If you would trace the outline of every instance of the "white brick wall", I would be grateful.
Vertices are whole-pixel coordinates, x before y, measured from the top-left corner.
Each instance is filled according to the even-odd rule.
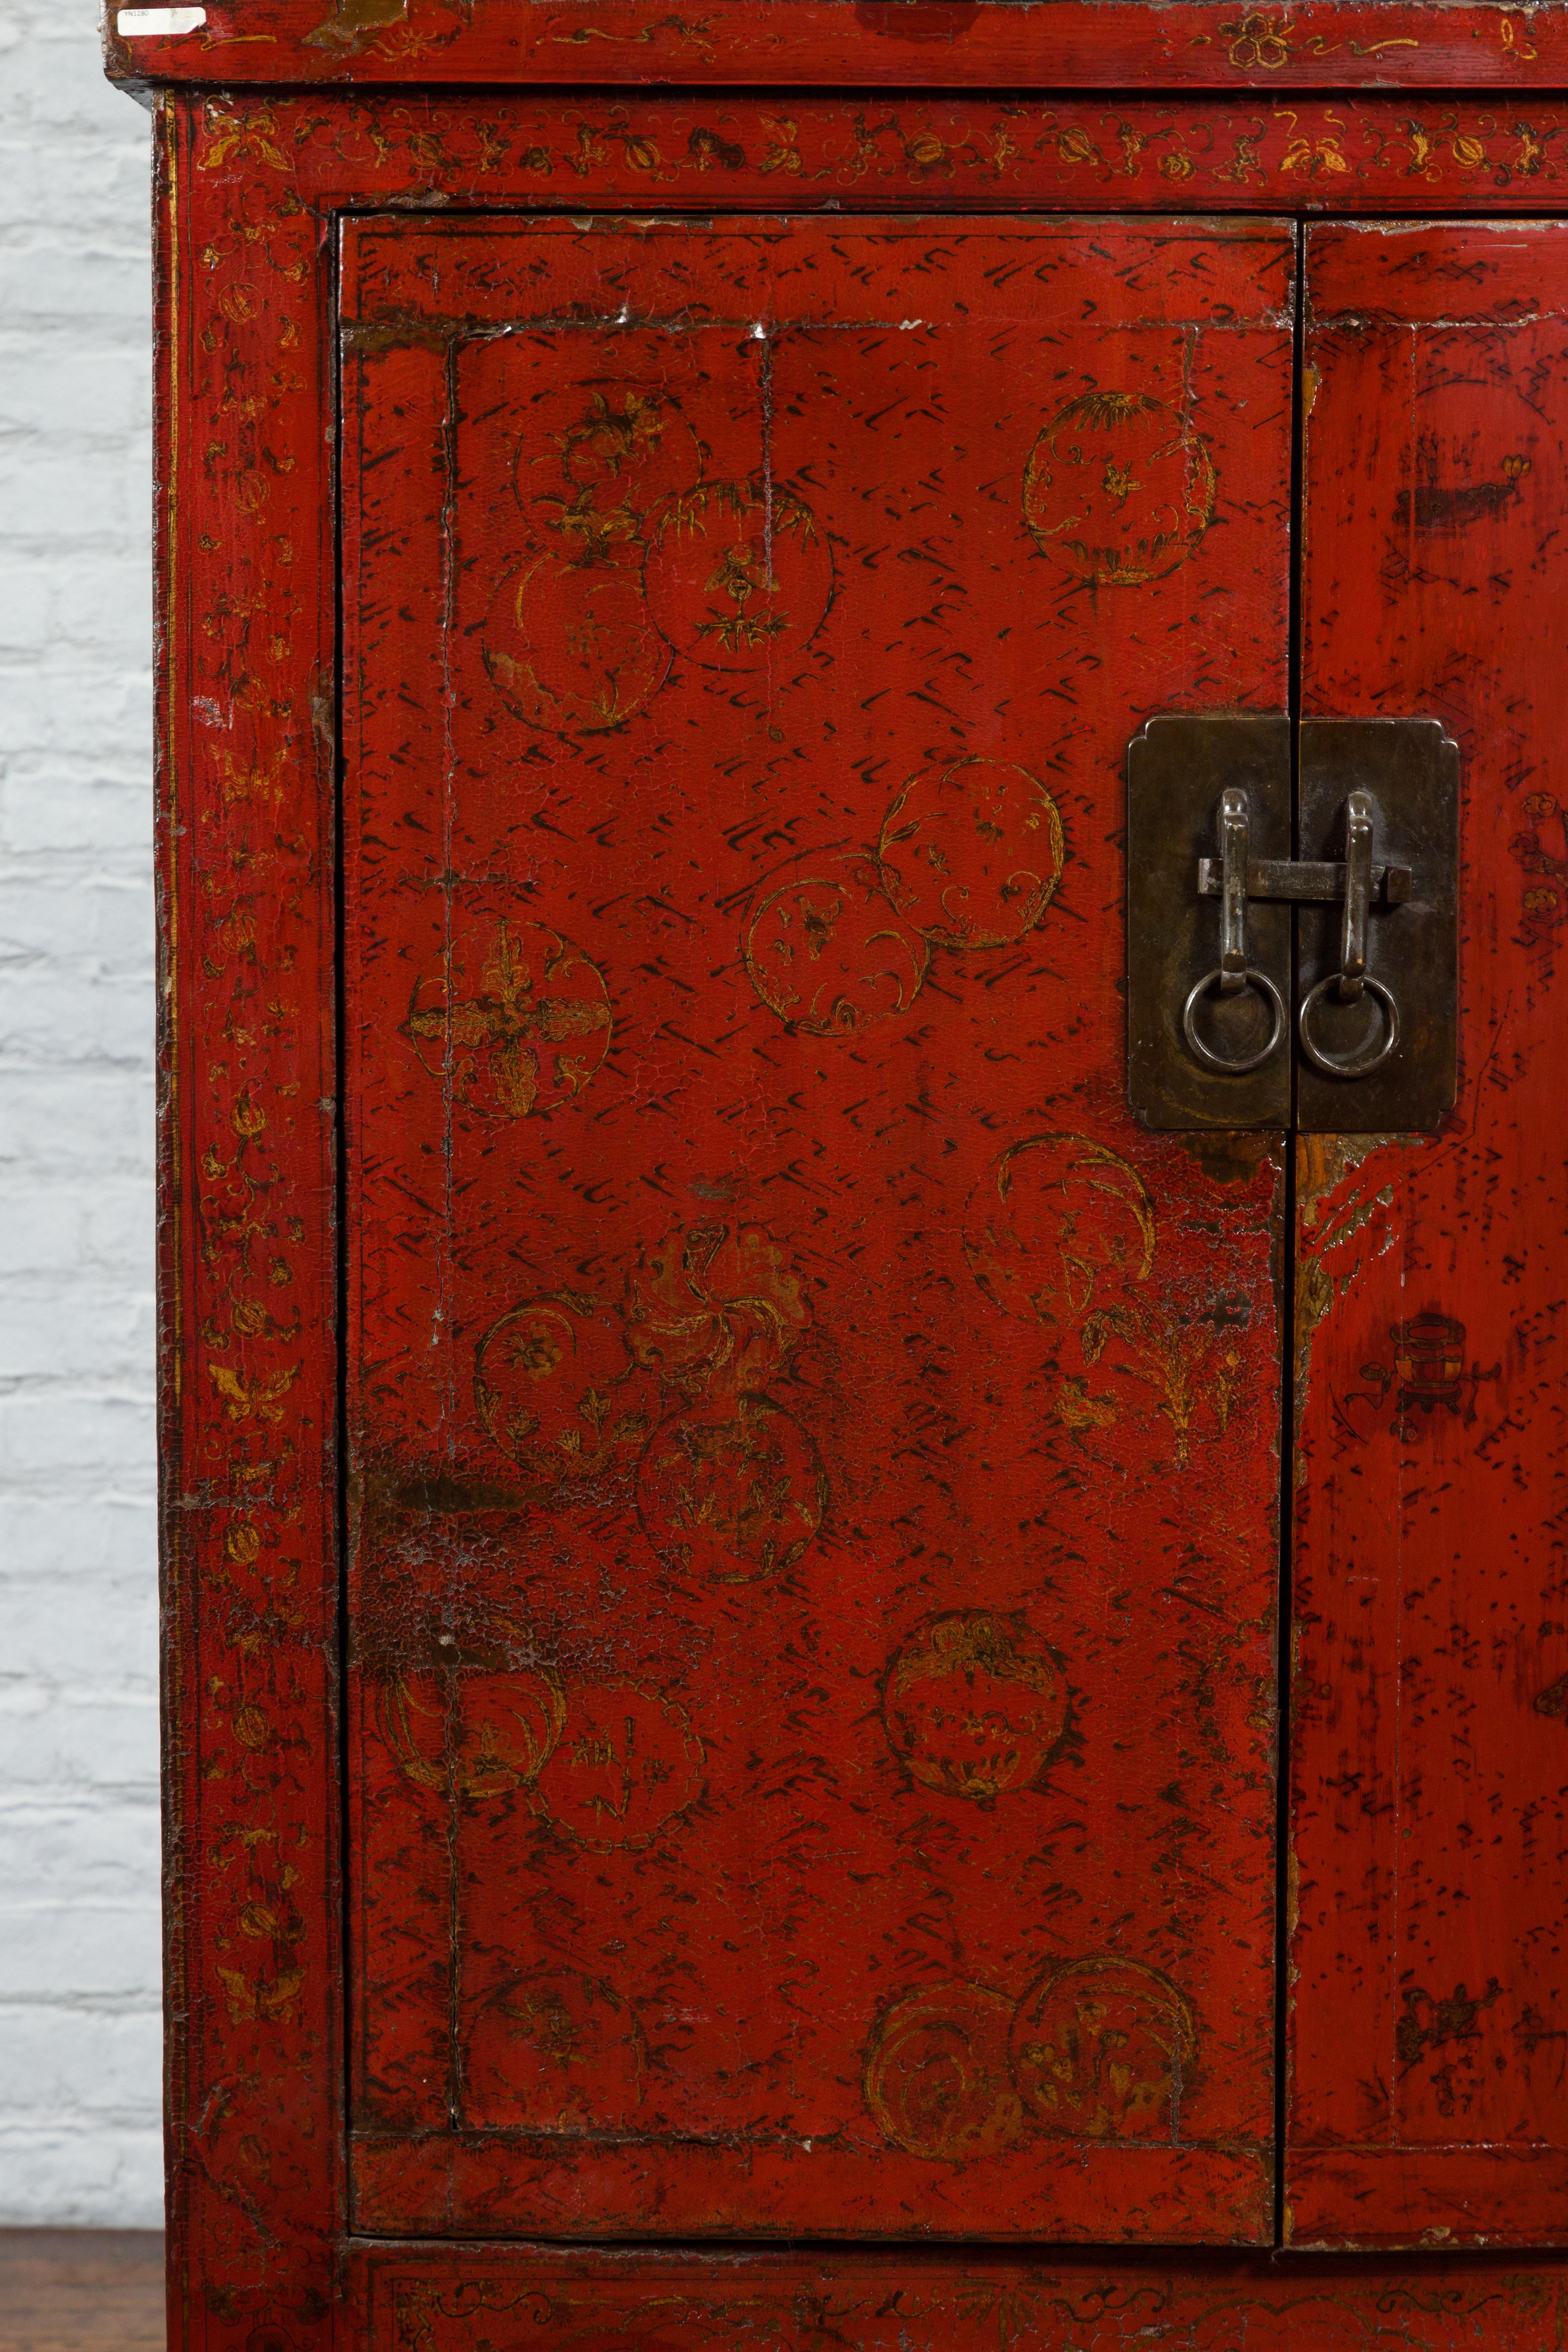
[[[153,975],[150,762],[148,117],[101,81],[92,0],[0,0],[0,2221],[155,2226],[161,2221],[151,1168]]]

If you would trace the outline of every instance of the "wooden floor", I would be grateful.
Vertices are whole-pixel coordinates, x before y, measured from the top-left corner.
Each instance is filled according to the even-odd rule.
[[[162,2235],[154,2232],[0,2230],[0,2352],[161,2352],[164,2343]]]

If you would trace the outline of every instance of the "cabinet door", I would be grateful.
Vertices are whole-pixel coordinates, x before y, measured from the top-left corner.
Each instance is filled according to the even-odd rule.
[[[1309,242],[1303,704],[1309,713],[1434,715],[1460,742],[1463,793],[1458,1106],[1437,1135],[1304,1140],[1300,1180],[1295,1733],[1295,1927],[1289,2208],[1298,2241],[1339,2243],[1562,2242],[1568,2229],[1568,2010],[1563,1952],[1563,1862],[1568,1760],[1568,1585],[1565,1581],[1564,1280],[1568,1139],[1559,961],[1568,917],[1568,792],[1558,771],[1568,711],[1563,645],[1568,484],[1568,231],[1549,223],[1315,227]]]
[[[1282,1138],[1144,1136],[1124,1108],[1123,760],[1152,712],[1286,707],[1294,233],[1274,221],[427,219],[351,222],[343,263],[347,1367],[351,1474],[350,1873],[355,2219],[369,2232],[907,2235],[1256,2242],[1272,2231],[1273,1793]]]

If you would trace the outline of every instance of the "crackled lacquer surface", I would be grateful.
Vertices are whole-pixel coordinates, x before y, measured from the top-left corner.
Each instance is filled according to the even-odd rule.
[[[122,43],[128,68],[196,74],[159,113],[163,997],[163,1429],[169,1840],[171,2312],[177,2340],[205,2352],[304,2352],[364,2340],[368,2321],[338,2302],[348,2217],[342,2108],[341,1916],[367,1895],[382,1938],[368,1964],[379,2007],[355,1993],[360,2123],[407,2154],[412,2098],[428,2098],[430,2162],[376,2187],[423,2228],[534,2199],[528,2124],[468,2131],[458,2180],[453,2082],[489,2114],[533,2114],[543,2062],[602,1985],[624,2004],[587,2038],[596,2098],[637,2094],[634,2127],[659,2140],[716,2102],[717,2057],[652,1971],[523,1943],[505,1909],[525,1868],[555,1904],[568,1855],[587,1902],[608,1906],[601,1877],[625,1873],[642,1918],[689,1923],[729,1899],[693,1875],[737,1850],[753,1885],[805,1818],[821,1825],[799,1944],[839,2000],[836,2066],[820,2078],[843,2144],[930,2226],[945,2228],[956,2189],[989,2229],[994,2192],[1069,2147],[1082,2183],[1047,2168],[1041,2200],[1066,2233],[1268,2227],[1261,2201],[1205,2167],[1200,2095],[1263,2128],[1264,1993],[1221,1966],[1244,1908],[1261,1955],[1268,1895],[1245,1856],[1263,1850],[1246,1773],[1263,1769],[1224,1660],[1267,1678],[1265,1485],[1258,1467],[1271,1360],[1258,1330],[1268,1172],[1247,1160],[1198,1167],[1179,1145],[1140,1142],[1119,1108],[1119,746],[1158,707],[1283,706],[1287,366],[1263,325],[1283,283],[1260,268],[1232,318],[1188,309],[1179,264],[1127,276],[1136,217],[1179,205],[1403,216],[1548,212],[1568,184],[1568,127],[1552,96],[1564,12],[1121,11],[1146,45],[1117,47],[1111,10],[1059,11],[1088,80],[1068,95],[1061,76],[1079,68],[1050,35],[1057,96],[951,95],[950,70],[1016,94],[1026,58],[950,39],[924,11],[837,11],[903,88],[814,97],[685,86],[712,61],[752,79],[775,18],[740,10],[742,36],[668,9],[552,22],[528,12],[536,54],[626,85],[558,96],[518,87],[520,13],[364,3],[214,12],[187,48]],[[1308,523],[1320,536],[1308,584],[1311,708],[1436,709],[1467,746],[1466,1122],[1408,1157],[1329,1146],[1303,1170],[1301,1971],[1294,2092],[1308,2143],[1292,2196],[1303,2234],[1545,2236],[1561,2227],[1550,2149],[1561,2142],[1554,1988],[1563,1654],[1552,1559],[1555,926],[1568,865],[1552,761],[1560,734],[1554,288],[1536,271],[1499,314],[1485,289],[1492,232],[1419,234],[1396,282],[1324,296]],[[946,579],[920,552],[957,509],[951,460],[933,436],[906,473],[886,467],[869,428],[843,435],[820,480],[772,466],[779,516],[806,509],[818,533],[773,534],[776,592],[756,578],[739,489],[704,522],[730,535],[694,580],[699,542],[658,529],[666,502],[703,482],[742,484],[749,499],[758,443],[701,417],[690,432],[723,457],[622,492],[586,534],[547,530],[588,487],[562,454],[528,520],[508,484],[523,428],[487,427],[489,454],[452,510],[484,559],[452,590],[458,701],[442,716],[445,317],[429,287],[387,276],[385,348],[350,355],[378,378],[382,441],[346,515],[371,512],[387,590],[344,620],[381,647],[366,667],[383,710],[375,854],[406,878],[447,868],[480,725],[510,738],[486,776],[568,773],[595,817],[649,824],[667,803],[688,884],[667,890],[676,935],[712,925],[682,964],[663,939],[636,960],[605,933],[615,908],[576,873],[615,877],[627,838],[572,820],[552,836],[558,799],[529,803],[531,907],[447,961],[442,934],[376,910],[371,1108],[353,1134],[388,1167],[384,1198],[416,1168],[399,1210],[380,1213],[381,1351],[353,1358],[363,1394],[363,1494],[389,1607],[365,1621],[355,1669],[362,1831],[345,1895],[338,1841],[337,356],[330,332],[342,208],[404,208],[402,235],[436,251],[432,215],[628,205],[1127,214],[1079,236],[1079,284],[1156,322],[1194,320],[1189,403],[1182,411],[1192,488],[1174,516],[1146,522],[1147,465],[1170,436],[1089,439],[1099,460],[1091,536],[1055,530],[1049,504],[1024,510],[1070,440],[1042,437],[1072,403],[1108,386],[1098,320],[1011,279],[1009,299],[1036,304],[1030,379],[972,335],[957,373],[926,374],[953,415],[969,401],[1013,434],[963,508],[967,545],[1012,530],[1003,572],[938,549],[965,591],[963,626],[931,621]],[[1061,827],[1062,873],[1011,947],[958,950],[891,902],[883,829],[903,788],[941,757],[940,782],[972,751],[1041,786]],[[647,1636],[677,1491],[642,1451],[670,1421],[769,1445],[795,1515],[784,1552],[809,1537],[794,1566],[753,1583],[727,1582],[710,1552],[674,1583],[662,1651]],[[604,625],[628,696],[647,688],[624,734],[549,737],[525,709],[531,666],[556,695],[606,689],[552,652],[518,569],[548,551],[605,558],[575,621],[551,606],[585,644]],[[879,956],[868,966],[909,1017],[818,1040],[778,985],[790,861],[828,849],[852,866],[805,873],[806,918],[844,964],[858,909]],[[795,765],[809,765],[811,829],[773,839],[791,771],[746,766],[753,682],[693,662],[693,633],[772,623],[831,564],[831,602],[764,685]],[[900,2114],[1002,2136],[961,2159],[919,2157],[886,2137],[867,2098],[868,2061],[891,2042],[882,2020],[921,1984],[974,1988]],[[786,1760],[772,1811],[785,1824],[773,1844],[710,1835],[750,1711],[777,1759],[778,1660],[814,1694],[800,1755],[826,1756],[851,1796],[809,1801]],[[512,1870],[479,1873],[497,1911],[473,1940],[566,1969],[489,2015],[489,2070],[466,2074],[466,2015],[452,1974],[460,1841],[495,1835]],[[557,1436],[572,1428],[572,1393],[544,1408],[517,1356],[580,1349],[589,1391],[626,1402],[611,1456],[576,1496],[540,1494],[529,1419]],[[1097,2128],[1055,2139],[1013,2069],[1016,2044],[1052,2049],[1048,2000],[1088,1991]],[[1332,1531],[1344,1506],[1436,1496],[1461,1528],[1463,1591],[1396,1580],[1424,1557],[1403,1535],[1372,1558]],[[721,1033],[707,991],[741,1008],[776,1057],[750,1063],[718,1149],[660,1108]],[[648,1845],[604,1853],[581,1834],[607,1807],[634,1822],[634,1778],[616,1764],[628,1719],[649,1769],[698,1776],[701,1792]],[[606,1679],[647,1681],[680,1717],[640,1701],[609,1724],[584,1715],[590,1675],[545,1630],[584,1622],[584,1559],[605,1560]],[[568,1169],[584,1223],[562,1245],[539,1238],[458,1300],[457,1251],[529,1228],[541,1171]],[[938,1055],[984,1037],[987,1118],[961,1173],[921,1076]],[[1144,2155],[1124,2127],[1182,2053],[1180,2193],[1129,2185]],[[840,320],[896,317],[896,349],[936,331],[947,256],[889,314],[839,285]],[[1437,355],[1443,402],[1474,401],[1472,421],[1413,426],[1409,379],[1355,352]],[[1243,1381],[1227,1409],[1228,1457],[1215,1440],[1226,1365],[1201,1321],[1215,1296],[1251,1306]],[[431,1350],[430,1259],[465,1322],[422,1405],[397,1351]],[[861,1087],[867,1168],[909,1171],[904,1192],[877,1174],[858,1201],[821,1173]],[[761,1897],[726,1963],[769,2000],[802,1981],[758,1932]],[[765,823],[749,846],[693,845],[692,810],[730,791]],[[603,763],[633,742],[690,740],[659,772],[686,780],[668,803]],[[649,625],[671,660],[624,633],[634,541],[653,551]],[[984,1738],[928,1747],[949,1663]],[[451,1118],[456,1171],[484,1124],[502,1176],[428,1178]],[[1137,542],[1168,534],[1164,578],[1086,577],[1070,539],[1105,551],[1113,574],[1145,569]],[[470,275],[451,311],[479,326],[517,318],[512,279],[483,296]],[[1204,1352],[1170,1387],[1152,1346],[1171,1318]],[[886,1442],[894,1364],[924,1402],[900,1445]],[[1108,1951],[1170,1980],[1136,2055],[1152,1977],[1107,1984]],[[542,1608],[520,1608],[526,1543],[553,1545]],[[717,1653],[700,1634],[719,1612],[731,1644],[717,1736],[709,1700]],[[838,667],[807,727],[794,678],[828,654]],[[654,1139],[637,1160],[586,1122],[642,1117]],[[470,2246],[428,2260],[456,2295],[484,2271]],[[1397,2339],[1408,2306],[1363,2301],[1361,2337]],[[1400,1655],[1414,1699],[1396,1717],[1386,1667],[1370,1683],[1358,1661]],[[700,2179],[676,2227],[706,2226],[731,2196]],[[572,2184],[561,2206],[625,2210],[616,2180]],[[565,1773],[580,1748],[610,1775],[575,1802]],[[939,1317],[909,1261],[940,1269],[952,1302]],[[521,2341],[490,2313],[464,2321],[475,2344]],[[980,686],[1000,663],[1008,709],[979,719]],[[1430,1836],[1436,1874],[1424,1916],[1413,1848]],[[1081,1793],[1110,1766],[1123,1790],[1091,1815]],[[990,1874],[984,1840],[1046,1861]],[[1347,535],[1325,576],[1319,525],[1338,511]],[[1040,40],[1043,11],[1006,10],[1009,38]],[[1379,1924],[1393,1916],[1391,1851],[1403,1864],[1403,1941]],[[885,397],[873,357],[855,382],[869,419]],[[290,96],[281,86],[305,60],[334,87]],[[689,1184],[748,1177],[748,1192],[710,1202]],[[1151,1784],[1150,1741],[1167,1740],[1177,1769]],[[810,2209],[757,2174],[791,2227]],[[1431,2303],[1435,2342],[1472,2305]],[[925,667],[889,651],[902,632],[930,644]],[[840,73],[845,52],[822,47],[800,69]],[[1011,1029],[1008,990],[1047,1008]],[[774,2079],[754,2105],[768,2130],[783,2107]],[[745,1120],[787,1129],[771,1160]],[[500,1517],[445,1507],[488,1489]],[[1491,1628],[1505,1620],[1515,1666],[1499,1668]],[[467,1590],[485,1603],[471,1624],[447,1609]],[[632,85],[680,61],[683,88]],[[1346,77],[1420,85],[1347,95]],[[601,1321],[562,1303],[563,1287],[598,1300]],[[1014,1761],[1007,1787],[987,1788],[999,1748]],[[1040,898],[1048,873],[1030,865],[1022,907]],[[507,60],[506,87],[486,88],[484,57]],[[1005,1389],[1016,1419],[997,1424],[985,1398]],[[816,1671],[852,1652],[860,1680]],[[1027,658],[1007,668],[1010,638],[1031,629]],[[822,761],[830,719],[850,756]],[[1011,2342],[1015,2311],[995,2308],[996,2343]],[[1026,1318],[1003,1311],[1005,1293],[1028,1300]]]
[[[1274,224],[365,224],[345,258],[349,1370],[353,1478],[353,1920],[357,2213],[369,2227],[1258,2237],[1270,2216],[1278,1154],[1141,1137],[1122,1105],[1121,838],[1124,742],[1149,710],[1281,701],[1288,562],[1291,235]]]
[[[1144,0],[792,0],[788,8],[730,0],[671,6],[664,0],[575,0],[519,7],[514,0],[208,0],[197,25],[171,37],[144,20],[133,37],[110,10],[104,29],[109,71],[128,81],[342,86],[579,84],[590,81],[893,88],[1122,90],[1140,88],[1293,93],[1304,89],[1498,89],[1507,108],[1523,92],[1562,88],[1568,36],[1561,4],[1510,8],[1402,0],[1300,0],[1300,5],[1248,6],[1237,0],[1184,0],[1154,8]]]
[[[1310,236],[1304,687],[1307,709],[1344,716],[1385,711],[1438,716],[1460,743],[1463,779],[1459,1104],[1436,1137],[1304,1146],[1297,1313],[1302,1383],[1298,1468],[1294,2015],[1289,2197],[1297,2237],[1335,2242],[1561,2242],[1568,2188],[1568,1979],[1563,1926],[1568,1697],[1563,1320],[1568,1214],[1561,990],[1568,859],[1558,753],[1568,712],[1561,653],[1568,239],[1559,226],[1315,229]]]
[[[508,2257],[477,2252],[437,2265],[410,2248],[364,2259],[358,2282],[375,2352],[805,2352],[833,2343],[874,2352],[1125,2352],[1152,2343],[1182,2352],[1544,2352],[1561,2343],[1565,2310],[1561,2266],[1521,2271],[1482,2260],[1366,2269],[1332,2262],[1197,2262],[1174,2273],[1155,2259],[1108,2267],[1087,2255],[1014,2266],[991,2258],[838,2257],[599,2255],[595,2262],[539,2248]]]

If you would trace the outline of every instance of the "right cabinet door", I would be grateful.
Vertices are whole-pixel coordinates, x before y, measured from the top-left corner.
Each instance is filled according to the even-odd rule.
[[[1563,924],[1568,918],[1568,784],[1557,766],[1568,725],[1568,225],[1517,222],[1314,227],[1307,251],[1302,709],[1307,715],[1436,717],[1462,750],[1460,968],[1458,1004],[1409,1007],[1413,1018],[1458,1021],[1458,1107],[1434,1136],[1305,1136],[1299,1140],[1289,2229],[1299,2245],[1543,2244],[1568,2241],[1568,2000],[1564,1987],[1564,1801],[1568,1787],[1567,1168]]]

